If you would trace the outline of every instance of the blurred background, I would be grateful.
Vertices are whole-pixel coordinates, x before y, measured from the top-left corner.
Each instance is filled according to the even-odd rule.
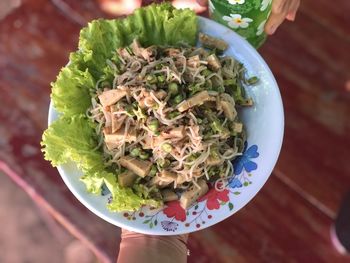
[[[285,109],[286,125],[283,147],[277,166],[267,183],[254,200],[236,214],[217,225],[191,235],[189,243],[190,252],[189,262],[350,262],[350,257],[340,254],[333,246],[330,235],[330,230],[342,200],[350,188],[350,1],[303,0],[295,23],[285,22],[259,51],[273,71],[280,87]],[[119,229],[103,221],[84,208],[66,188],[57,171],[44,160],[39,146],[42,131],[46,128],[50,89],[50,82],[54,80],[60,68],[66,64],[69,52],[76,49],[79,31],[89,20],[100,17],[110,18],[130,13],[135,7],[156,1],[105,0],[0,0],[0,188],[0,220],[1,224],[0,245],[0,262],[8,263],[27,262],[114,262],[118,251]],[[206,9],[189,0],[178,1],[174,4],[179,7],[190,6],[202,15],[206,15]]]

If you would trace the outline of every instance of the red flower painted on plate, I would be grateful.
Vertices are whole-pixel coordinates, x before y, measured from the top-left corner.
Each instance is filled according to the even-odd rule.
[[[167,206],[163,211],[163,213],[169,218],[175,217],[176,220],[184,222],[186,219],[186,212],[180,205],[179,201],[173,201],[168,203],[167,202]]]
[[[198,202],[205,201],[203,200],[207,200],[206,205],[209,210],[219,209],[220,207],[220,202],[218,201],[227,202],[229,201],[229,192],[226,188],[222,191],[218,191],[214,188],[211,188],[208,193],[202,197],[198,199]]]

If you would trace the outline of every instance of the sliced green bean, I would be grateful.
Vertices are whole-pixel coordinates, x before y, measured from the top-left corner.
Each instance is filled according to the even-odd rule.
[[[141,151],[141,149],[139,148],[134,148],[130,153],[131,156],[134,157],[138,157],[140,155]]]
[[[149,129],[154,132],[158,132],[157,131],[159,127],[159,121],[156,119],[155,119],[151,121],[150,122],[148,125]]]
[[[256,84],[259,80],[259,78],[255,76],[252,77],[246,80],[246,82],[248,85],[252,85]]]
[[[149,84],[156,84],[157,82],[157,77],[154,75],[150,75],[152,74],[146,76],[146,82]]]
[[[175,104],[178,104],[182,102],[183,98],[184,97],[180,94],[176,96],[175,96],[174,100],[173,100]]]
[[[170,119],[172,119],[180,115],[180,112],[178,111],[175,111],[168,113],[167,117]]]
[[[165,80],[165,76],[163,75],[161,75],[157,77],[158,82],[163,83]]]
[[[208,69],[206,69],[201,72],[203,76],[207,77],[208,76],[213,73],[212,72],[212,71]]]
[[[139,155],[140,159],[145,160],[146,160],[150,157],[149,153],[142,151]]]
[[[178,94],[179,90],[177,83],[173,82],[171,82],[168,87],[168,90],[170,94],[174,95]]]
[[[162,144],[161,149],[162,147],[162,150],[168,153],[170,153],[171,152],[173,147],[172,148],[171,144],[167,143],[163,143],[165,144]]]
[[[154,165],[152,165],[152,167],[149,173],[149,176],[153,177],[154,176],[155,176],[158,171],[156,166]]]

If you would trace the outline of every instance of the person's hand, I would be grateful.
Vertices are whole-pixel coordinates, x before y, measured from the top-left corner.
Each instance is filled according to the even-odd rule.
[[[120,263],[136,263],[140,262],[145,263],[163,262],[172,263],[183,263],[187,262],[187,244],[188,234],[167,236],[158,236],[142,234],[122,229],[121,238],[120,249],[117,262]]]
[[[296,14],[300,4],[300,0],[273,0],[271,13],[268,20],[265,25],[265,32],[270,35],[274,33],[284,20],[286,19],[290,21],[294,21],[296,16]]]
[[[296,16],[297,11],[300,5],[300,0],[273,0],[271,13],[268,20],[265,25],[265,32],[270,35],[274,33],[284,20],[286,19],[290,21],[294,21]],[[201,5],[207,5],[208,1],[209,0],[197,0],[197,2]]]

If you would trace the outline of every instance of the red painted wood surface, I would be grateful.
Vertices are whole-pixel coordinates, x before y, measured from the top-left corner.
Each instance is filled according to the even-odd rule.
[[[188,262],[347,262],[349,258],[337,254],[329,241],[329,229],[343,195],[350,190],[350,167],[347,162],[350,155],[350,140],[348,135],[350,128],[350,92],[344,87],[350,80],[350,15],[350,6],[348,0],[340,0],[336,2],[304,0],[295,23],[285,23],[260,51],[274,73],[279,84],[284,102],[286,119],[285,138],[280,158],[273,175],[261,192],[250,204],[235,215],[213,227],[191,235],[189,245],[192,252]],[[88,20],[102,16],[107,17],[93,0],[78,1],[68,0],[28,0],[0,21],[0,121],[0,169],[9,175],[36,201],[47,210],[73,234],[89,245],[103,262],[113,262],[117,253],[118,241],[118,229],[103,221],[85,209],[72,195],[65,186],[58,174],[42,157],[39,144],[42,131],[46,128],[50,88],[49,83],[54,80],[60,68],[66,64],[69,52],[76,48],[79,30]]]
[[[0,127],[0,169],[11,176],[31,197],[51,214],[74,235],[85,242],[97,255],[104,262],[110,262],[118,253],[119,229],[98,218],[79,203],[69,191],[58,174],[57,170],[51,167],[48,162],[44,161],[40,148],[41,134],[47,126],[47,113],[49,104],[50,82],[54,80],[60,68],[66,64],[69,52],[75,49],[80,26],[69,20],[53,5],[48,1],[29,1],[0,22],[0,82],[1,102],[0,119],[2,123]]]
[[[346,82],[350,80],[350,42],[316,21],[306,13],[301,11],[295,23],[285,23],[260,51],[273,71],[280,86],[285,109],[286,124],[284,144],[275,172],[278,176],[292,187],[299,190],[319,207],[331,216],[335,214],[341,198],[350,188],[350,167],[347,163],[350,155],[350,142],[349,138],[350,124],[350,106],[349,108],[350,94],[345,88]],[[306,6],[310,1],[305,1]],[[305,9],[303,4],[301,10]]]
[[[227,263],[236,262],[282,262],[286,263],[293,262],[345,262],[346,258],[338,254],[336,250],[332,248],[329,235],[329,228],[332,222],[330,218],[307,202],[296,192],[273,175],[256,198],[238,213],[226,220],[206,230],[195,233],[191,236],[189,243],[193,246],[191,262],[223,262]]]

